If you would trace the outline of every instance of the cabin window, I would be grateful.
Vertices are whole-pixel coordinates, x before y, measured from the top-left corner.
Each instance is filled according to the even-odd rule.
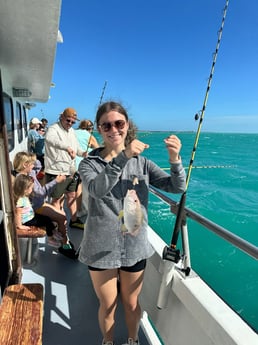
[[[23,125],[25,136],[26,138],[28,135],[28,129],[27,114],[26,109],[24,105],[23,106]]]
[[[21,143],[23,139],[22,124],[22,115],[21,104],[17,102],[16,103],[16,122],[18,138],[18,142]]]
[[[14,125],[13,112],[12,101],[10,97],[5,94],[3,94],[4,109],[5,121],[7,129],[8,143],[8,148],[9,152],[13,150],[14,148]]]

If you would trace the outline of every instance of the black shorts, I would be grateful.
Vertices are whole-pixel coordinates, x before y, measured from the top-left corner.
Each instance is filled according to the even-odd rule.
[[[143,259],[135,264],[135,265],[127,267],[125,266],[120,267],[119,269],[128,272],[137,272],[141,271],[145,269],[147,260],[145,259]],[[103,269],[90,266],[88,266],[88,269],[91,271],[103,271],[108,269]]]

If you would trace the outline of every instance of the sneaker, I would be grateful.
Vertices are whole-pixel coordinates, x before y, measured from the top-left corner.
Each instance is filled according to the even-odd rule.
[[[134,341],[132,338],[128,338],[128,342],[124,344],[121,345],[140,345],[139,341],[138,340]]]
[[[102,344],[103,345],[113,345],[116,344],[112,341],[108,341],[106,343],[103,339]]]
[[[58,249],[59,253],[60,253],[69,258],[72,259],[76,260],[78,257],[78,255],[75,250],[73,245],[71,244],[73,243],[66,243],[68,244],[63,244],[61,247],[60,245]]]
[[[57,248],[59,248],[61,243],[60,244],[60,240],[55,239],[57,238],[52,237],[48,237],[47,240],[47,244],[50,246]]]
[[[84,230],[84,223],[81,222],[80,219],[77,218],[75,221],[70,220],[69,225],[69,227],[74,228],[75,228],[79,229]]]
[[[72,249],[75,249],[74,244],[69,240],[68,242]]]

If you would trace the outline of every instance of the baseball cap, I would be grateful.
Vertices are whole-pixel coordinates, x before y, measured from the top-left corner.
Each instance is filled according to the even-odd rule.
[[[42,124],[42,122],[37,118],[35,117],[31,119],[30,123],[35,124]]]

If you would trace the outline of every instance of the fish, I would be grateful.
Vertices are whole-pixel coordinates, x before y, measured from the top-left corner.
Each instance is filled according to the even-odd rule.
[[[128,190],[124,200],[123,210],[119,212],[119,218],[123,218],[123,224],[122,231],[123,231],[132,235],[136,236],[138,233],[143,223],[144,217],[143,208],[136,192],[134,189],[130,189],[132,190]]]

